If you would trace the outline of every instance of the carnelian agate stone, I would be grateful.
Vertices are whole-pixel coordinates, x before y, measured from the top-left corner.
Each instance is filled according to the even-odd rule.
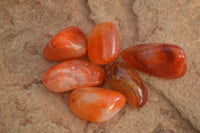
[[[125,98],[121,93],[108,89],[96,87],[86,87],[84,88],[80,88],[73,91],[70,96],[69,103],[69,107],[72,112],[79,117],[86,120],[93,122],[102,122],[108,120],[114,116],[121,110],[125,103]]]
[[[113,61],[119,56],[121,48],[120,38],[118,34],[117,30],[114,25],[114,24],[108,22],[104,22],[95,26],[92,30],[89,35],[88,42],[88,56],[92,63],[101,65],[109,63]]]
[[[151,43],[153,44],[146,44],[136,45],[128,48],[124,50],[121,54],[122,58],[129,64],[135,68],[148,74],[154,76],[162,78],[171,79],[178,78],[184,75],[187,69],[186,61],[186,57],[184,52],[183,49],[175,45],[167,44],[157,44]]]
[[[106,74],[106,81],[110,87],[120,92],[125,95],[127,102],[132,106],[136,108],[140,108],[141,107],[146,103],[148,95],[146,87],[144,85],[142,80],[139,76],[134,70],[131,66],[123,63],[114,63],[107,69]]]
[[[45,57],[50,60],[61,61],[69,59],[74,59],[79,58],[85,55],[87,51],[87,38],[83,31],[77,27],[69,27],[64,29],[55,35],[49,42],[44,49],[43,53],[44,57]]]
[[[88,62],[79,60],[71,60],[59,64],[52,67],[45,72],[43,76],[43,82],[46,87],[51,90],[57,92],[62,92],[67,91],[80,87],[93,86],[98,85],[102,83],[104,79],[104,70],[101,68],[100,67]]]

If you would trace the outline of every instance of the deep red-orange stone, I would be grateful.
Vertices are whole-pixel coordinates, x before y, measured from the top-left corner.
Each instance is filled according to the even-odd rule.
[[[50,68],[44,73],[43,78],[43,82],[46,87],[52,91],[57,92],[62,92],[67,91],[81,87],[94,86],[98,85],[102,83],[104,79],[104,70],[100,67],[89,62],[80,60],[69,60],[71,61],[66,61],[58,64]]]
[[[50,60],[61,61],[69,59],[74,59],[79,58],[85,55],[87,51],[87,38],[85,34],[82,30],[77,27],[72,26],[64,29],[57,33],[48,43],[44,49],[43,53],[44,57]]]
[[[70,95],[69,102],[69,107],[72,112],[79,117],[86,120],[94,122],[102,122],[110,119],[114,116],[121,110],[125,103],[125,97],[120,93],[116,91],[109,89],[102,88],[96,87],[86,87],[82,88],[79,88],[75,90],[74,89]]]
[[[125,95],[127,102],[132,106],[136,108],[140,108],[146,103],[148,95],[146,87],[144,85],[142,80],[139,76],[130,65],[122,63],[115,63],[108,67],[108,68],[106,72],[106,82],[111,88],[116,90],[120,92]]]
[[[114,24],[108,22],[104,22],[95,26],[92,30],[89,35],[88,42],[88,56],[92,63],[101,65],[109,63],[113,61],[119,56],[121,48],[120,38],[118,34],[117,30],[114,25]]]
[[[153,44],[142,44],[133,46],[126,49],[121,53],[122,58],[129,64],[135,68],[148,74],[154,76],[162,78],[171,79],[178,78],[182,76],[186,73],[187,68],[186,61],[186,57],[184,52],[183,49],[175,45],[169,44],[151,43]]]

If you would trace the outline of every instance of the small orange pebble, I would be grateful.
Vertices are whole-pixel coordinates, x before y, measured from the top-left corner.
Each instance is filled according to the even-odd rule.
[[[78,60],[69,60],[71,61],[66,61],[52,67],[45,72],[43,76],[43,82],[46,87],[51,90],[55,92],[62,92],[71,90],[76,88],[89,86],[93,86],[98,85],[102,83],[104,79],[104,70],[100,67],[86,61]]]
[[[114,24],[113,24],[109,22],[104,22],[95,26],[90,33],[88,39],[88,56],[92,63],[101,65],[109,63],[113,61],[119,56],[121,48],[121,44],[119,35],[116,28],[115,28]]]
[[[139,76],[130,65],[122,63],[114,63],[107,69],[106,74],[106,82],[107,82],[109,86],[125,95],[127,102],[132,106],[136,108],[140,108],[146,103],[148,96],[147,90],[143,83],[142,79]]]
[[[121,55],[124,60],[134,68],[153,76],[154,76],[167,79],[173,79],[178,78],[182,76],[186,73],[187,70],[186,57],[183,49],[178,46],[170,44],[158,43],[150,43],[148,44],[142,44],[133,46],[126,49],[122,51]]]
[[[74,59],[79,58],[85,55],[87,51],[87,38],[85,34],[82,30],[77,27],[72,26],[64,29],[57,33],[48,43],[44,49],[43,52],[44,57],[50,60],[61,61],[70,59]]]
[[[119,92],[108,89],[96,87],[87,87],[83,88],[79,88],[75,90],[74,89],[70,95],[69,104],[69,106],[70,110],[76,115],[81,118],[89,121],[96,122],[102,122],[110,119],[118,113],[123,107],[125,103],[125,97],[120,93]]]

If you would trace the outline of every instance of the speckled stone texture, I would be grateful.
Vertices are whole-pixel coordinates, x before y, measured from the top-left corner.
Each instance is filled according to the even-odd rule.
[[[57,0],[1,0],[0,3],[0,133],[67,133],[146,133],[196,133],[200,132],[200,54],[200,0]],[[139,110],[137,110],[126,104],[117,116],[110,120],[102,123],[91,123],[80,119],[70,112],[68,105],[69,92],[63,93],[54,93],[45,88],[41,80],[44,71],[59,62],[47,61],[42,55],[42,50],[48,42],[57,32],[66,27],[71,26],[78,26],[88,35],[93,26],[103,21],[109,21],[115,24],[119,32],[122,44],[122,49],[141,43],[152,43],[157,42],[177,44],[184,49],[187,57],[188,70],[185,76],[179,79],[168,80],[152,77],[141,72],[138,73],[144,81],[149,93],[149,98],[145,106]],[[122,61],[120,57],[116,60]],[[108,87],[105,83],[103,87]]]

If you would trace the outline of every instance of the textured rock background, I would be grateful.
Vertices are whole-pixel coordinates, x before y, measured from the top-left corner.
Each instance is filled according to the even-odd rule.
[[[0,133],[20,133],[35,132],[52,133],[56,132],[63,133],[119,133],[123,132],[148,133],[195,133],[200,132],[200,55],[200,0],[87,0],[58,0],[1,0],[0,3]],[[67,105],[68,101],[69,93],[55,93],[51,92],[43,86],[41,79],[43,72],[50,67],[58,63],[45,60],[42,54],[43,48],[53,35],[62,29],[69,26],[78,26],[88,35],[93,26],[104,21],[109,21],[114,23],[119,31],[123,49],[139,43],[158,42],[172,43],[180,46],[184,49],[187,56],[188,70],[185,76],[179,79],[171,80],[166,80],[152,77],[140,72],[138,72],[144,81],[149,93],[149,99],[145,106],[141,109],[137,110],[126,105],[118,115],[109,121],[102,123],[93,123],[87,122],[78,118],[71,113]]]

